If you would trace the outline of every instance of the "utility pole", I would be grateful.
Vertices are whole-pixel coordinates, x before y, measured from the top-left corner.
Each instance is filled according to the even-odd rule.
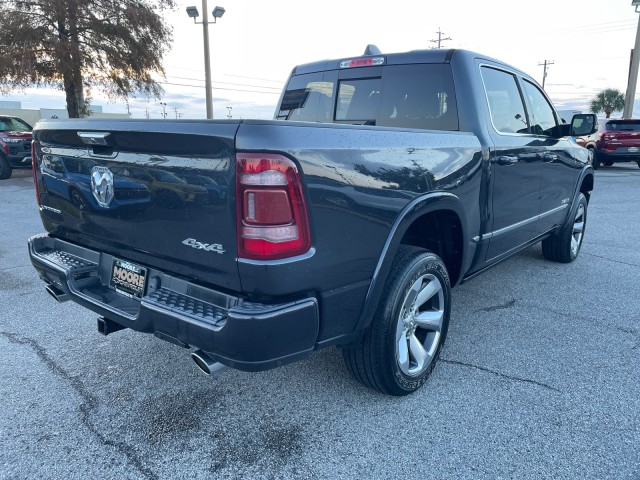
[[[179,113],[177,108],[175,107],[171,107],[173,108],[175,113],[176,119],[179,119],[182,115]]]
[[[451,37],[441,38],[444,34],[439,27],[439,29],[436,33],[438,34],[438,40],[434,39],[430,40],[429,41],[433,43],[437,43],[437,48],[440,49],[441,47],[441,43],[444,41],[448,40],[452,40],[452,38]]]
[[[623,118],[632,118],[635,98],[636,88],[638,78],[640,49],[640,16],[639,18],[635,41],[635,47],[632,51],[629,72],[628,82],[625,99],[625,106],[623,112]],[[636,6],[636,11],[638,11],[638,6]]]
[[[552,65],[556,62],[552,61],[544,60],[544,63],[539,63],[539,66],[544,66],[544,69],[542,83],[542,87],[544,90],[545,86],[545,82],[547,75],[547,67],[550,65]]]
[[[227,118],[230,119],[232,118],[232,113],[231,115],[232,107],[228,106],[226,107],[228,111]]]

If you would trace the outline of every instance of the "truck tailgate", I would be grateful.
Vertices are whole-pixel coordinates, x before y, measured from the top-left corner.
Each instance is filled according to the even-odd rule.
[[[36,160],[35,170],[43,223],[50,234],[112,255],[123,260],[170,271],[176,274],[235,291],[241,290],[236,262],[237,255],[234,194],[235,182],[235,161],[234,140],[240,121],[148,121],[70,120],[40,122],[34,132]]]

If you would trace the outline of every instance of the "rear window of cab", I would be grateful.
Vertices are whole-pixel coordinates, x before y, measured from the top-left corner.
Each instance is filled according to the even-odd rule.
[[[356,70],[363,75],[341,79],[333,72],[321,72],[292,76],[289,81],[275,119],[329,123],[339,123],[393,127],[441,130],[458,130],[458,118],[456,101],[451,70],[448,64],[388,65],[374,71],[379,75],[371,75],[372,70],[365,67]]]

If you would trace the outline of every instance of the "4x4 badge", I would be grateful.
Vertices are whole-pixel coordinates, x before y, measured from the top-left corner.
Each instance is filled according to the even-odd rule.
[[[189,238],[180,242],[184,245],[189,246],[196,249],[203,250],[220,254],[223,254],[225,251],[222,245],[218,244],[210,244],[199,242],[195,239]]]
[[[92,192],[94,197],[100,206],[106,207],[110,204],[114,197],[113,182],[113,174],[107,167],[97,166],[93,166],[91,173],[91,182]]]

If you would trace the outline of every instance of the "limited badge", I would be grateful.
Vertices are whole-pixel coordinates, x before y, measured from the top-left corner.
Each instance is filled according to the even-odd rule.
[[[99,205],[106,208],[112,201],[114,196],[113,183],[113,174],[107,167],[99,166],[95,166],[92,168],[91,179],[92,193]]]

